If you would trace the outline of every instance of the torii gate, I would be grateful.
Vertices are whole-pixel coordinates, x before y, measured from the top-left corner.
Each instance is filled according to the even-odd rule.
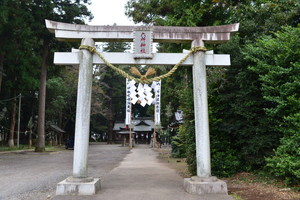
[[[238,31],[239,24],[233,24],[220,26],[198,27],[174,27],[152,26],[94,26],[62,23],[48,20],[45,20],[47,29],[54,34],[58,40],[67,41],[81,40],[81,45],[95,46],[95,42],[108,42],[112,41],[133,42],[137,43],[137,37],[141,32],[151,39],[141,46],[135,44],[135,54],[129,53],[102,53],[103,57],[112,64],[141,65],[174,65],[187,54],[185,53],[151,53],[152,42],[171,42],[176,43],[191,42],[192,47],[204,47],[204,43],[223,43],[229,40],[231,34]],[[88,177],[87,168],[87,163],[90,121],[91,96],[93,64],[105,64],[102,60],[85,49],[69,53],[56,52],[54,56],[54,64],[61,65],[79,65],[79,74],[77,100],[76,120],[75,131],[75,142],[73,164],[73,176],[68,178],[57,185],[57,195],[71,194],[88,195],[95,194],[100,187],[100,180],[96,178]],[[193,82],[194,102],[195,124],[196,144],[197,176],[190,178],[184,180],[184,187],[187,192],[194,194],[218,193],[227,194],[227,187],[226,183],[211,176],[211,164],[208,113],[206,73],[206,66],[230,66],[230,55],[216,55],[212,53],[201,51],[197,51],[184,62],[183,61],[182,66],[193,66]],[[147,48],[143,49],[146,44]]]

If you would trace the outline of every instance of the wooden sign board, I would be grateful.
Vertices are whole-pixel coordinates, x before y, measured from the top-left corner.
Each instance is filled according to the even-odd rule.
[[[153,34],[151,27],[150,27],[144,26],[146,27],[137,27],[134,32],[134,58],[151,58],[153,57],[152,52]]]

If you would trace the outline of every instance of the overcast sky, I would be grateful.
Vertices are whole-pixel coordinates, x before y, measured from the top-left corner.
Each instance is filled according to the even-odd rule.
[[[134,23],[127,18],[124,13],[125,13],[125,5],[127,1],[128,0],[92,0],[92,5],[88,6],[94,16],[94,19],[90,22],[87,23],[90,25],[112,25],[115,23],[118,25],[133,25]]]

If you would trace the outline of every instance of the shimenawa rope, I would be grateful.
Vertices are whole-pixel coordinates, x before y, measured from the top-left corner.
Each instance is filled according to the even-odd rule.
[[[175,65],[173,67],[170,71],[165,74],[152,78],[147,79],[145,76],[141,76],[141,78],[136,78],[130,75],[124,71],[116,67],[110,63],[97,51],[96,47],[94,47],[87,45],[82,45],[78,48],[81,49],[85,49],[89,51],[98,55],[106,65],[112,69],[125,78],[129,79],[130,80],[134,80],[139,83],[145,84],[149,84],[153,82],[154,81],[158,81],[164,78],[166,78],[172,75],[177,69],[191,54],[196,52],[199,51],[206,51],[208,50],[204,47],[196,46],[198,47],[192,47],[185,57],[184,57]]]

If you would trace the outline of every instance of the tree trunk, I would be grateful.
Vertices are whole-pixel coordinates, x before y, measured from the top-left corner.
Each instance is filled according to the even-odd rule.
[[[62,121],[63,115],[62,110],[60,110],[58,116],[58,127],[62,129],[63,129],[62,126]],[[56,137],[56,142],[59,143],[57,144],[61,146],[62,136],[63,133],[57,133],[59,134],[59,138],[57,142],[57,134]]]
[[[41,152],[45,151],[45,109],[46,93],[46,89],[47,69],[47,59],[49,52],[49,47],[48,43],[44,41],[43,50],[42,62],[42,66],[40,80],[39,98],[38,127],[37,131],[38,131],[37,137],[37,141],[35,151],[37,152]]]
[[[1,92],[2,81],[4,66],[4,55],[0,55],[0,94]]]
[[[10,147],[14,147],[14,134],[15,130],[16,118],[15,120],[16,116],[16,101],[14,100],[12,108],[11,117],[11,122],[10,133],[8,142],[8,146]]]
[[[29,138],[28,145],[30,149],[32,145],[32,129],[30,129],[29,134]]]
[[[112,144],[113,138],[113,129],[112,131],[113,127],[113,120],[111,119],[109,119],[109,120],[108,124],[109,122],[108,127],[108,144]]]
[[[57,146],[58,144],[58,139],[57,134],[55,134],[53,144],[53,146]]]
[[[62,125],[63,113],[61,109],[58,113],[58,127],[62,129]]]
[[[49,140],[49,144],[48,142],[49,146],[53,146],[53,141],[52,136]]]
[[[108,144],[112,144],[113,140],[113,110],[112,95],[112,90],[110,90],[109,95],[112,98],[109,101],[109,114],[108,129]]]
[[[188,87],[188,75],[187,68],[185,68],[184,75],[184,86],[186,90]]]

